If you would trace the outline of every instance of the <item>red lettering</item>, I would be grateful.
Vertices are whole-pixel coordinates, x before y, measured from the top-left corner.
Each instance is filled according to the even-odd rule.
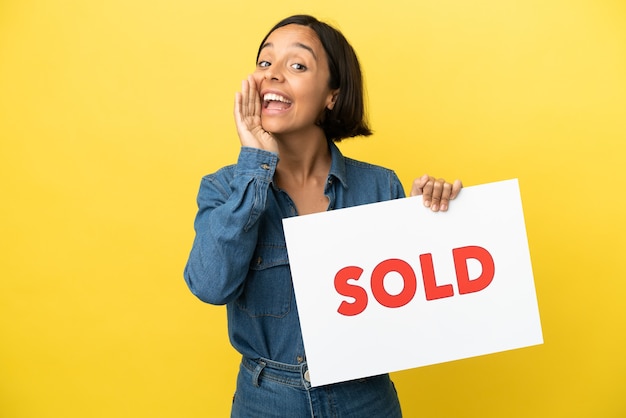
[[[490,253],[484,248],[477,246],[468,246],[459,248],[453,249],[453,255],[459,291],[460,294],[466,294],[480,291],[486,288],[493,280],[495,272],[495,268],[494,261]],[[478,260],[483,268],[481,274],[477,279],[470,280],[467,263],[470,258]]]
[[[449,284],[438,286],[436,282],[432,258],[430,253],[420,255],[420,262],[426,298],[427,301],[454,296],[454,291],[452,285]]]
[[[360,314],[366,309],[368,302],[368,297],[366,291],[362,288],[358,286],[349,284],[347,280],[358,280],[363,272],[362,268],[354,266],[349,266],[341,269],[336,275],[334,281],[334,285],[337,292],[343,296],[351,297],[356,300],[352,303],[345,301],[341,303],[338,309],[338,313],[347,316],[354,316]]]
[[[381,305],[390,308],[399,308],[409,303],[414,298],[417,288],[417,280],[413,268],[406,262],[400,259],[387,259],[378,264],[372,271],[370,284],[373,296]],[[493,280],[495,273],[495,266],[493,258],[487,250],[478,246],[467,246],[452,250],[454,265],[457,278],[459,295],[478,292],[486,288]],[[349,284],[350,280],[358,281],[363,273],[363,269],[357,266],[349,266],[339,270],[334,279],[334,285],[336,290],[340,295],[354,299],[354,302],[342,301],[337,311],[342,315],[349,316],[360,315],[368,306],[368,295],[364,288],[355,283]],[[426,253],[419,256],[420,264],[426,299],[428,301],[454,296],[454,290],[452,284],[437,285],[433,263],[432,254]],[[384,284],[387,275],[392,272],[398,273],[402,277],[403,287],[399,294],[393,295],[386,291]],[[468,259],[475,259],[480,263],[482,270],[477,278],[469,279]]]
[[[412,300],[416,292],[417,284],[415,273],[409,264],[402,260],[398,259],[389,259],[382,262],[375,267],[372,273],[371,282],[372,293],[376,300],[382,305],[391,308],[397,308],[405,305]],[[396,272],[401,275],[404,283],[402,291],[396,295],[392,295],[387,292],[384,286],[384,282],[386,275],[391,272]]]

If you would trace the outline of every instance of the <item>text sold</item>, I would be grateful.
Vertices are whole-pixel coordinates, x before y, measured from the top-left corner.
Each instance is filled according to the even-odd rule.
[[[415,296],[417,289],[417,277],[412,267],[407,262],[400,259],[388,259],[379,263],[372,271],[370,283],[372,294],[380,305],[390,308],[399,308],[409,303]],[[492,282],[495,272],[495,267],[493,258],[487,250],[478,246],[468,246],[453,249],[452,252],[459,294],[465,294],[477,292],[483,290]],[[338,312],[346,316],[354,316],[360,314],[368,307],[368,295],[364,288],[356,284],[347,283],[351,280],[358,281],[365,270],[357,266],[349,266],[343,268],[335,275],[334,282],[335,289],[340,295],[353,298],[353,302],[344,301],[339,305]],[[437,285],[434,270],[432,255],[428,253],[419,255],[422,280],[426,298],[429,301],[453,296],[454,292],[452,284]],[[403,283],[403,289],[397,294],[391,294],[387,292],[384,286],[385,277],[392,272],[398,273],[402,277]],[[474,258],[481,264],[482,270],[480,276],[470,280],[467,261]]]

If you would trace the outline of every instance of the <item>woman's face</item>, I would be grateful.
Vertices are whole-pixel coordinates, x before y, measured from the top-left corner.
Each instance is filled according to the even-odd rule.
[[[321,129],[315,125],[325,108],[333,108],[339,90],[331,90],[329,86],[330,73],[326,53],[316,33],[309,27],[291,24],[274,30],[262,46],[254,75],[260,93],[262,104],[261,122],[264,129],[274,134],[283,134],[304,133],[312,129]]]

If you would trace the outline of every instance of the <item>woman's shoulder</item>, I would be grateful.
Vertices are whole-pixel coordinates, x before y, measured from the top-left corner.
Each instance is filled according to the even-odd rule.
[[[345,185],[354,193],[370,196],[373,193],[377,195],[371,197],[376,201],[405,197],[402,185],[397,175],[392,169],[379,165],[350,158],[344,158],[345,164]]]
[[[363,175],[374,175],[391,176],[395,176],[395,172],[391,169],[383,166],[359,160],[354,159],[349,157],[344,157],[345,165],[347,171],[353,171],[358,172]]]

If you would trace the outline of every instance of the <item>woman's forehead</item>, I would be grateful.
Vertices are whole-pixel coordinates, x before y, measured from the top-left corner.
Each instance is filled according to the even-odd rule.
[[[279,28],[273,31],[267,38],[261,48],[261,50],[268,48],[271,49],[285,49],[290,48],[307,50],[317,59],[324,50],[322,45],[315,31],[309,27],[295,24],[291,24]]]

